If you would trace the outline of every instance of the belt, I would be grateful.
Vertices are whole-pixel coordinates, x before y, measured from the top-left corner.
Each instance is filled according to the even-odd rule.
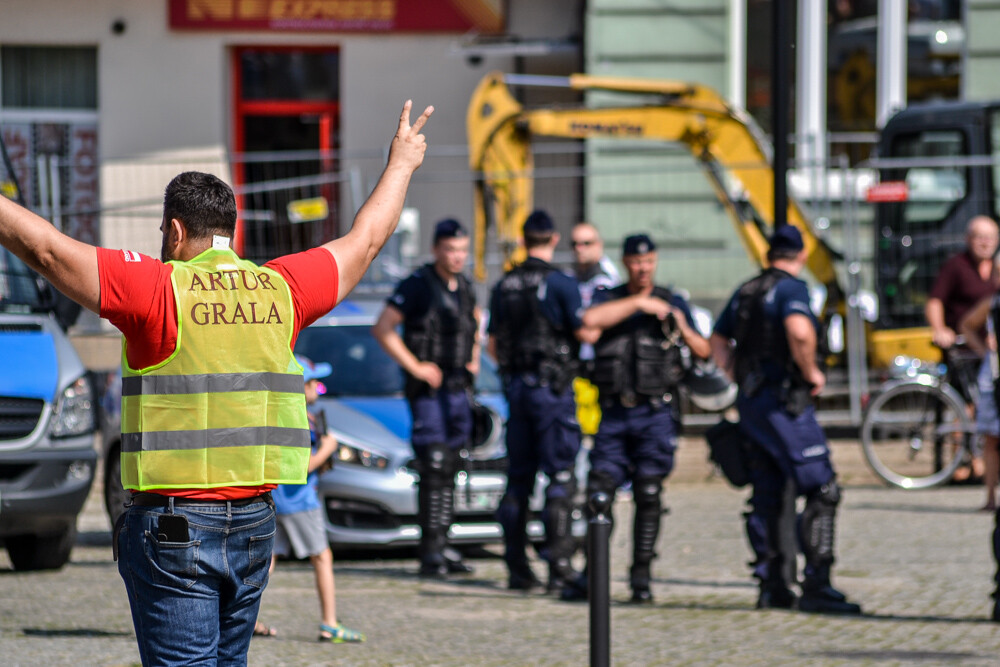
[[[656,408],[662,407],[663,405],[668,404],[672,401],[672,396],[668,393],[662,396],[650,396],[628,392],[611,396],[599,401],[604,407],[609,407],[618,404],[626,408],[633,408],[643,404],[649,404]]]
[[[232,500],[223,500],[213,499],[209,500],[178,497],[146,492],[133,493],[127,505],[145,507],[167,507],[172,499],[175,507],[241,507],[260,502],[265,502],[273,506],[273,501],[269,491],[257,496]]]

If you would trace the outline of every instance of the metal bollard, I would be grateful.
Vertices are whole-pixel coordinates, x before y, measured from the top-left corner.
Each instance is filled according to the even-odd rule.
[[[588,521],[588,576],[590,624],[590,663],[592,667],[607,667],[610,663],[610,638],[609,583],[610,563],[609,546],[612,523],[609,514],[611,506],[610,496],[603,492],[596,492],[588,499],[592,518]]]

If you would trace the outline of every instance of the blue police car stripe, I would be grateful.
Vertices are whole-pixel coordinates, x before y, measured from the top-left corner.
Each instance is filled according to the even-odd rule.
[[[270,445],[288,447],[311,447],[311,439],[309,430],[283,427],[247,427],[198,430],[164,431],[122,434],[122,452],[129,452],[202,449],[228,447]]]
[[[0,333],[0,391],[0,395],[40,399],[46,401],[54,401],[58,382],[58,363],[54,340],[48,332],[41,332],[20,332]]]
[[[412,419],[408,405],[406,401],[393,398],[359,398],[337,397],[340,402],[369,416],[380,423],[395,435],[404,440],[409,440],[411,436]]]
[[[304,393],[303,375],[275,373],[231,373],[229,374],[210,374],[163,376],[134,376],[124,377],[122,383],[122,396],[169,394],[187,394],[256,391],[266,391],[288,393]]]

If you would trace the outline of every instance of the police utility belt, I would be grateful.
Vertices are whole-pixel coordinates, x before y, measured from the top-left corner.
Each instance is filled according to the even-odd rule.
[[[619,394],[599,398],[600,405],[605,408],[617,405],[627,408],[633,408],[641,405],[648,404],[657,409],[661,408],[671,403],[673,399],[671,393],[666,393],[661,396],[652,396],[630,392],[623,392]]]

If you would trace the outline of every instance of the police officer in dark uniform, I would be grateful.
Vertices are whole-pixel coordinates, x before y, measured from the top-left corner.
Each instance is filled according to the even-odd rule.
[[[818,325],[810,308],[807,285],[797,278],[808,258],[800,232],[793,225],[781,226],[770,239],[769,268],[737,289],[718,320],[710,340],[716,364],[734,377],[739,386],[738,404],[741,431],[751,442],[750,478],[753,488],[745,529],[756,557],[753,574],[759,581],[758,608],[792,608],[797,598],[784,579],[782,551],[779,542],[779,524],[786,481],[791,480],[806,502],[798,521],[799,541],[806,560],[799,610],[824,613],[859,614],[861,609],[831,585],[830,574],[834,558],[836,512],[841,496],[824,434],[817,421],[813,401],[825,385],[825,376],[817,364]]]
[[[459,552],[447,546],[447,536],[452,523],[455,476],[460,466],[460,451],[470,443],[473,421],[471,399],[473,380],[479,366],[478,324],[479,314],[470,282],[462,273],[468,257],[470,237],[457,220],[445,219],[436,224],[433,243],[434,262],[421,267],[398,285],[372,330],[379,343],[404,369],[406,377],[405,391],[412,414],[412,444],[421,469],[418,487],[418,519],[421,529],[419,574],[425,577],[441,578],[451,574],[472,572],[472,568],[462,562]],[[402,337],[396,330],[402,324]]]
[[[544,515],[547,541],[541,555],[549,562],[549,590],[561,590],[565,580],[575,577],[570,562],[575,546],[571,531],[572,502],[576,491],[575,462],[580,446],[580,431],[576,419],[572,381],[576,374],[579,341],[592,342],[596,336],[588,338],[581,321],[581,300],[576,281],[549,264],[559,239],[551,218],[544,211],[534,211],[522,227],[528,259],[507,273],[492,291],[489,347],[499,363],[504,380],[510,411],[506,434],[509,463],[507,488],[496,516],[504,529],[505,559],[509,572],[509,589],[527,590],[541,584],[528,564],[526,527],[529,499],[534,487],[536,474],[539,469],[548,477]]]
[[[652,603],[651,566],[660,529],[662,509],[661,494],[663,481],[673,468],[678,422],[675,393],[683,374],[686,354],[706,359],[710,354],[709,342],[696,331],[687,301],[670,290],[654,284],[657,263],[656,246],[646,234],[628,236],[623,242],[623,262],[627,271],[628,282],[611,289],[596,290],[592,305],[584,314],[584,324],[602,332],[595,346],[594,384],[598,387],[602,417],[590,456],[587,497],[600,490],[613,499],[617,488],[630,479],[635,507],[633,535],[633,558],[630,576],[633,602]],[[585,579],[581,577],[563,591],[563,600],[585,597]]]

